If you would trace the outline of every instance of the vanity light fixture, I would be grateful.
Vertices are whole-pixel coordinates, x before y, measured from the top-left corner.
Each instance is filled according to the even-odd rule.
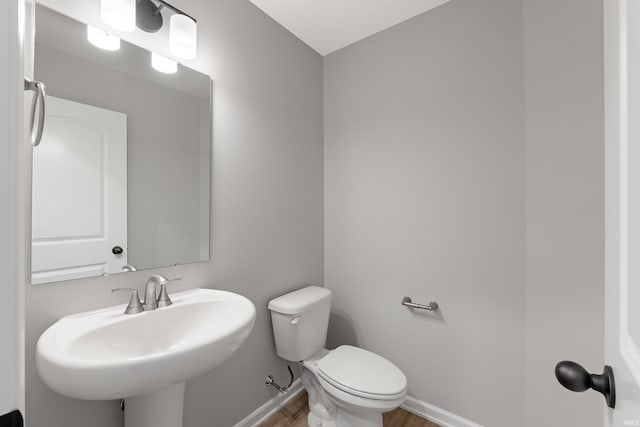
[[[114,29],[127,32],[134,31],[136,26],[145,32],[152,33],[158,32],[164,25],[164,14],[170,14],[169,33],[169,52],[177,58],[189,60],[196,58],[197,48],[197,24],[195,19],[164,0],[100,0],[100,11],[102,20]],[[177,63],[170,59],[156,54],[152,58],[152,65],[156,70],[167,73],[175,73],[177,69]],[[92,41],[95,45],[104,49],[115,50],[106,48]]]
[[[117,30],[125,32],[131,32],[135,30],[136,24],[136,0],[100,0],[100,15],[102,20],[111,27]]]
[[[103,21],[116,29],[124,31],[133,31],[136,26],[147,33],[157,33],[164,25],[165,17],[169,15],[169,50],[171,54],[180,59],[195,59],[197,49],[197,24],[195,19],[164,0],[101,0],[101,13]],[[117,16],[126,15],[132,18],[134,23],[127,26],[120,25],[120,20],[111,18],[113,9],[121,12]]]
[[[120,38],[112,35],[98,28],[94,27],[90,25],[87,25],[87,38],[90,43],[99,48],[104,50],[111,51],[116,51],[120,49]]]
[[[163,56],[154,52],[153,52],[151,56],[151,64],[154,69],[162,73],[168,74],[172,74],[177,72],[177,62]]]

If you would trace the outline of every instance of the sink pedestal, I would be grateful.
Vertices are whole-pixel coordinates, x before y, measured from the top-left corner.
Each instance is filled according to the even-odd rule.
[[[185,382],[182,382],[146,395],[132,397],[125,399],[125,427],[183,427],[183,410]]]

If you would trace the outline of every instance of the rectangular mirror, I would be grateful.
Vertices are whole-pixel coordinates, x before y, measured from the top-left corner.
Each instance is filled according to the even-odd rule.
[[[212,125],[211,102],[211,78],[178,63],[176,73],[168,74],[157,71],[151,64],[152,53],[123,40],[110,39],[102,32],[38,4],[36,14],[34,77],[45,84],[47,95],[44,135],[41,144],[33,150],[32,284],[38,284],[209,260],[210,165]]]

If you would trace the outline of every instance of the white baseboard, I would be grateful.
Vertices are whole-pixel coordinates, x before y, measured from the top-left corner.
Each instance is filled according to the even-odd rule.
[[[405,410],[437,424],[443,427],[482,427],[481,425],[458,415],[452,413],[440,408],[422,401],[410,396],[408,396],[406,401],[400,406]]]
[[[283,407],[291,400],[304,390],[301,380],[297,379],[292,385],[289,391],[284,394],[279,394],[262,405],[242,420],[234,425],[234,427],[258,427]]]

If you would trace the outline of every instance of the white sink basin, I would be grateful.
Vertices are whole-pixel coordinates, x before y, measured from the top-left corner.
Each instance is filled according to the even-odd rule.
[[[254,326],[256,314],[254,305],[246,298],[233,293],[206,289],[197,289],[171,295],[173,302],[171,306],[137,314],[124,315],[124,305],[63,317],[44,332],[37,343],[37,367],[41,377],[48,386],[59,393],[74,398],[94,400],[117,399],[149,394],[205,373],[220,364],[232,355],[246,339]]]

